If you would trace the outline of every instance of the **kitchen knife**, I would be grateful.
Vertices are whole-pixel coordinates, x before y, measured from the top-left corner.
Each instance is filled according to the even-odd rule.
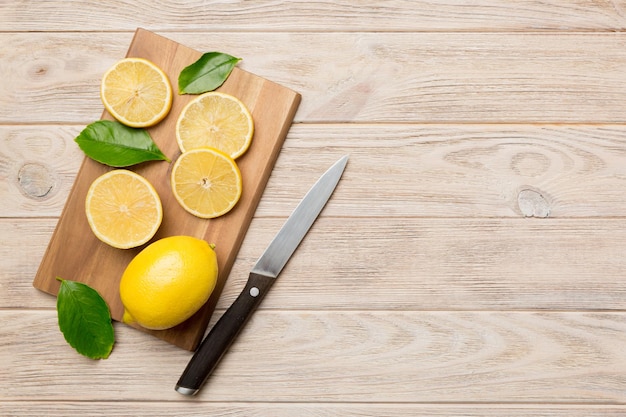
[[[183,395],[195,395],[200,389],[268,291],[283,268],[308,231],[332,194],[342,175],[348,160],[347,154],[339,160],[322,175],[300,202],[251,270],[248,280],[243,290],[234,302],[221,317],[198,347],[176,385],[175,390]]]

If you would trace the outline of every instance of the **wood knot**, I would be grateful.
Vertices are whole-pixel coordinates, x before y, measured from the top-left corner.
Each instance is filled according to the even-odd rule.
[[[50,71],[50,67],[46,64],[36,63],[28,69],[28,75],[30,79],[35,80],[41,80],[45,79]]]
[[[531,189],[522,189],[518,195],[518,205],[520,210],[525,217],[534,217],[545,218],[550,215],[550,207],[548,202],[541,193]]]
[[[17,180],[20,187],[24,195],[34,199],[41,199],[50,196],[56,185],[56,181],[55,178],[47,167],[39,163],[25,163],[19,170]]]

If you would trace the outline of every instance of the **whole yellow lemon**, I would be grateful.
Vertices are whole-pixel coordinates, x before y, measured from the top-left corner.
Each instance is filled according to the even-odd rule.
[[[218,274],[217,258],[212,245],[203,240],[189,236],[173,236],[158,240],[145,248],[131,260],[123,274],[120,283],[120,297],[125,309],[123,321],[127,323],[136,323],[147,329],[161,330],[173,327],[185,321],[195,313],[205,304],[215,287]]]

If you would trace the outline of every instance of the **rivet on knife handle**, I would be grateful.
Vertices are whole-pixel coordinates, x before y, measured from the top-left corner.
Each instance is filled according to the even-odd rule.
[[[202,386],[252,314],[308,231],[332,194],[342,176],[349,156],[344,156],[326,171],[313,186],[298,205],[253,267],[245,288],[214,326],[195,352],[178,382],[175,389],[180,393],[186,395],[195,395]]]

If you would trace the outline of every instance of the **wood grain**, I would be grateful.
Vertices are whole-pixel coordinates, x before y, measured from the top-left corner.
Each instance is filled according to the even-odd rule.
[[[207,402],[255,402],[260,409],[263,403],[359,403],[408,404],[501,403],[511,405],[551,401],[563,405],[623,405],[625,364],[623,360],[623,347],[626,342],[626,322],[624,314],[590,313],[352,311],[261,311],[254,316],[197,398]],[[173,388],[189,357],[189,352],[168,345],[160,346],[159,365],[154,367],[154,338],[121,325],[115,326],[118,341],[110,358],[96,363],[78,356],[65,342],[56,328],[56,313],[47,311],[14,312],[0,311],[5,333],[0,358],[5,367],[0,379],[4,388],[0,393],[0,401],[55,400],[62,390],[66,401],[175,401],[182,407],[195,403],[182,401]],[[28,378],[29,384],[10,384],[18,378]]]
[[[527,0],[509,0],[505,2],[495,2],[488,0],[471,1],[467,0],[448,2],[425,0],[405,0],[383,3],[373,0],[361,0],[357,5],[351,0],[310,2],[306,1],[268,2],[260,0],[227,2],[194,0],[186,1],[182,11],[174,8],[166,0],[144,1],[123,0],[115,2],[115,8],[73,0],[64,2],[62,7],[47,6],[33,0],[23,2],[0,2],[0,27],[10,31],[44,31],[91,30],[94,22],[98,22],[98,30],[115,31],[133,31],[137,25],[137,16],[141,16],[142,23],[158,31],[184,30],[191,31],[205,31],[208,21],[213,30],[230,32],[305,31],[309,32],[348,31],[512,31],[578,31],[582,30],[605,31],[623,30],[626,25],[624,14],[626,4],[623,0],[603,1],[565,0],[531,1]],[[55,19],[50,19],[49,12],[55,10]],[[118,10],[127,11],[121,15]]]
[[[331,33],[320,33],[313,37],[306,33],[261,33],[257,34],[222,32],[172,32],[167,37],[197,50],[224,50],[243,59],[240,67],[299,92],[305,97],[295,117],[296,122],[421,123],[622,123],[626,120],[621,103],[626,92],[622,69],[626,66],[626,33],[597,33],[592,36],[585,34],[506,33],[495,35],[488,33],[348,33],[341,36]],[[36,123],[88,123],[99,117],[102,108],[97,88],[100,77],[107,67],[124,54],[132,36],[118,33],[0,33],[0,56],[6,56],[6,65],[0,66],[0,76],[8,80],[0,89],[0,123],[22,123],[24,119]]]
[[[462,217],[483,218],[498,217],[517,218],[535,216],[532,212],[524,211],[524,193],[530,191],[538,194],[548,211],[546,216],[552,218],[623,217],[626,198],[626,128],[622,125],[505,125],[373,124],[369,125],[297,124],[290,130],[267,186],[265,197],[260,201],[256,216],[287,216],[319,175],[321,167],[328,166],[341,155],[348,153],[352,156],[340,188],[325,211],[327,215],[387,218],[392,217]],[[9,181],[0,184],[0,214],[8,217],[59,216],[83,157],[73,140],[82,127],[47,125],[29,127],[0,125],[0,171]],[[54,155],[44,160],[43,152]]]
[[[50,125],[28,126],[14,126],[0,125],[0,178],[4,179],[0,184],[0,198],[3,203],[0,207],[0,217],[30,217],[59,216],[73,184],[84,155],[73,140],[82,130],[83,126],[62,126]]]
[[[179,235],[194,236],[215,244],[219,271],[217,286],[206,304],[190,319],[171,329],[156,331],[139,328],[183,348],[194,350],[203,336],[210,317],[226,280],[282,145],[298,105],[300,96],[291,90],[242,70],[235,68],[220,90],[238,97],[249,109],[255,122],[255,134],[249,150],[236,161],[243,178],[243,194],[235,208],[226,215],[215,219],[200,219],[185,212],[175,199],[170,189],[170,165],[164,162],[147,163],[131,168],[151,182],[160,196],[164,212],[162,224],[152,241],[168,236]],[[142,248],[119,250],[100,242],[91,231],[84,213],[84,203],[88,188],[95,179],[111,169],[85,157],[73,187],[32,285],[43,291],[56,295],[59,288],[57,277],[86,283],[98,291],[109,305],[114,320],[122,320],[124,308],[119,297],[119,281],[128,263]],[[157,65],[174,81],[183,68],[198,59],[202,54],[146,30],[138,30],[126,56],[146,58]],[[172,140],[178,115],[193,96],[176,96],[169,114],[163,121],[148,131],[159,148],[174,161],[180,153],[177,143]],[[111,118],[105,111],[103,118]]]
[[[378,219],[330,217],[322,214],[259,308],[294,310],[322,309],[343,310],[510,310],[624,311],[623,295],[626,291],[626,281],[617,278],[626,267],[623,254],[626,250],[626,233],[622,219],[430,219],[395,219],[382,222]],[[56,223],[55,219],[33,219],[14,224],[9,220],[0,221],[3,232],[0,255],[4,256],[4,285],[0,286],[0,308],[32,308],[54,309],[54,300],[31,288],[31,278],[37,270],[37,261],[42,257]],[[250,269],[285,219],[279,218],[254,218],[217,304],[218,309],[226,309],[243,289]]]
[[[188,403],[155,401],[141,404],[141,407],[134,407],[128,403],[96,401],[85,402],[69,401],[54,404],[52,409],[49,401],[30,401],[26,403],[19,401],[0,402],[0,413],[17,417],[23,416],[44,415],[51,417],[65,417],[69,415],[83,415],[109,417],[127,416],[131,407],[134,417],[175,416],[185,417],[210,415],[216,417],[246,416],[251,417],[290,417],[294,416],[309,417],[332,416],[359,417],[372,415],[394,417],[500,417],[504,415],[511,417],[622,417],[626,411],[625,406],[563,405],[494,405],[472,404],[468,405],[394,404],[369,403],[365,404],[335,403],[274,403],[270,402],[254,403],[230,403],[206,402]]]

